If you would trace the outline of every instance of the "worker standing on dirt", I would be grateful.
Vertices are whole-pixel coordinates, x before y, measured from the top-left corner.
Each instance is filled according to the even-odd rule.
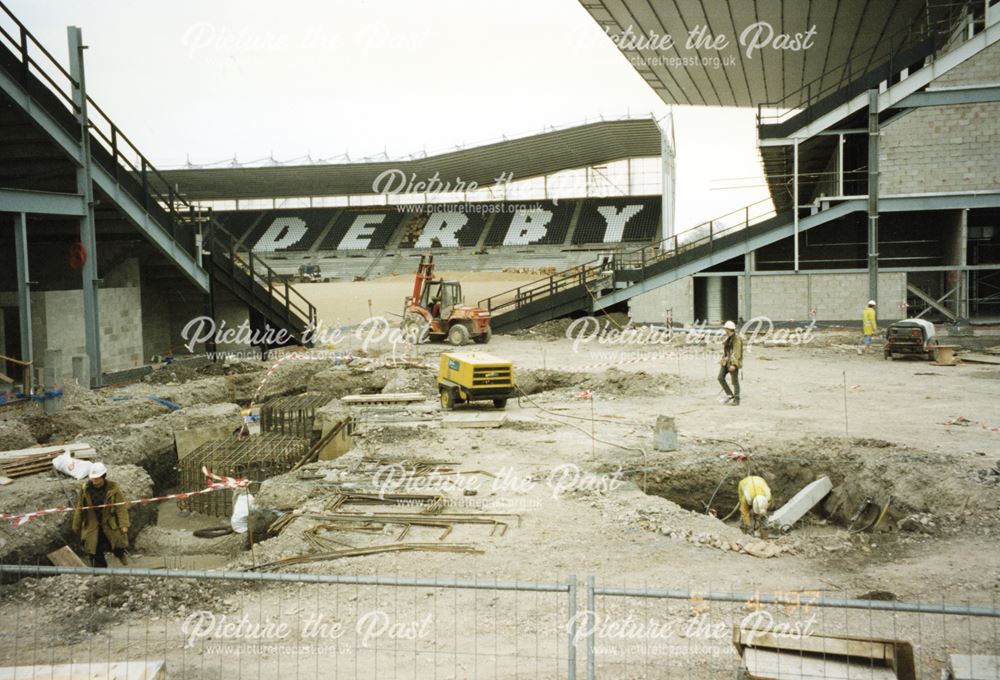
[[[869,300],[866,307],[863,311],[862,317],[863,329],[863,350],[866,354],[871,351],[873,338],[878,329],[875,309],[877,303],[873,300]],[[862,348],[858,348],[858,354],[862,353]]]
[[[740,393],[739,372],[742,367],[743,349],[743,340],[736,331],[735,323],[731,320],[725,322],[724,326],[726,337],[723,346],[723,354],[720,364],[718,380],[727,396],[725,404],[736,406],[740,405]],[[728,374],[732,383],[732,390],[726,380]]]
[[[755,523],[762,527],[766,518],[771,499],[771,491],[765,480],[758,476],[747,476],[740,481],[738,486],[739,506],[741,517],[741,527],[745,534],[753,534]]]
[[[93,465],[89,474],[89,480],[81,486],[72,522],[73,532],[79,535],[83,549],[89,557],[93,568],[104,568],[108,566],[105,553],[111,551],[123,564],[127,564],[125,550],[128,546],[129,515],[126,505],[118,505],[114,507],[93,507],[126,502],[125,497],[118,484],[107,479],[107,467],[102,463],[98,462]]]

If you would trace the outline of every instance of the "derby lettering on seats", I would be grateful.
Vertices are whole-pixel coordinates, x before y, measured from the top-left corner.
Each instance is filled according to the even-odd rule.
[[[285,249],[299,242],[307,234],[306,222],[298,217],[280,217],[275,219],[254,246],[255,251],[271,252]]]
[[[381,213],[376,213],[357,216],[338,246],[338,249],[345,250],[368,249],[375,231],[376,226],[380,225],[384,222],[386,215]]]
[[[551,211],[543,209],[535,210],[516,210],[502,245],[526,245],[541,241],[547,235],[548,227],[553,215]]]
[[[619,210],[614,206],[601,206],[597,208],[597,212],[604,217],[607,222],[607,227],[604,235],[603,242],[608,243],[616,243],[622,241],[625,226],[629,221],[633,217],[643,210],[643,206],[632,204],[623,207]]]
[[[460,247],[456,233],[469,222],[469,217],[461,212],[435,212],[430,216],[414,246],[418,248],[443,247]],[[438,243],[434,243],[435,239]]]

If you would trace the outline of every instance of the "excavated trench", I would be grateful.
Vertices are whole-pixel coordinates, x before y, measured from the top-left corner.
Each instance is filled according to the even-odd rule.
[[[779,508],[806,485],[823,476],[830,478],[834,489],[805,517],[821,519],[838,526],[865,526],[878,516],[880,507],[889,506],[883,525],[892,528],[911,515],[932,515],[988,504],[988,499],[997,493],[997,484],[984,485],[981,470],[985,462],[895,447],[886,442],[824,438],[789,444],[781,442],[767,448],[757,443],[749,461],[743,462],[704,452],[678,452],[666,455],[647,471],[646,492],[669,500],[692,512],[705,513],[711,508],[721,518],[729,514],[738,504],[737,484],[745,475],[751,474],[763,477],[772,489],[772,509]],[[636,473],[632,479],[641,484],[641,473]]]

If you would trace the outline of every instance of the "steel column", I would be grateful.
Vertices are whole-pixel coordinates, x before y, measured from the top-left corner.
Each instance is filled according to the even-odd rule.
[[[797,138],[793,140],[793,227],[794,271],[799,272],[799,198],[799,141]]]
[[[568,649],[567,668],[569,680],[575,680],[576,676],[576,643],[577,623],[576,619],[577,609],[577,584],[575,575],[570,575],[568,581],[568,599],[567,603],[568,613]]]
[[[18,295],[20,326],[21,360],[29,363],[33,361],[32,349],[31,302],[30,298],[29,261],[27,246],[27,240],[26,217],[25,213],[14,213],[14,235],[16,255],[16,265],[18,284]],[[32,366],[24,366],[25,371],[31,372]],[[29,384],[29,378],[26,376],[24,385]]]
[[[102,385],[102,371],[98,295],[99,282],[97,268],[97,250],[90,145],[89,122],[84,68],[82,32],[79,27],[71,26],[67,28],[68,35],[70,70],[73,81],[73,97],[81,130],[81,155],[76,174],[78,193],[84,197],[85,213],[80,220],[80,240],[84,249],[82,273],[86,350],[90,364],[91,386],[97,387]]]
[[[838,139],[838,196],[844,196],[844,134],[839,134]]]
[[[752,282],[752,276],[754,260],[754,254],[751,250],[744,255],[744,310],[743,317],[745,321],[752,318],[751,288]]]
[[[586,588],[586,600],[587,604],[586,615],[586,646],[587,680],[595,680],[595,635],[594,635],[596,607],[595,596],[595,577],[591,575],[587,577]]]
[[[878,107],[879,93],[878,89],[869,89],[868,94],[869,123],[868,127],[868,252],[869,298],[878,301],[878,233],[879,187],[879,154],[878,142],[879,132]]]

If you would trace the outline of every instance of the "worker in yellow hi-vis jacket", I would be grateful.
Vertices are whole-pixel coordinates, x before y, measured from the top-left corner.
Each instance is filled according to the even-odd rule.
[[[741,523],[744,533],[752,533],[755,528],[762,528],[765,522],[771,499],[771,491],[765,480],[758,476],[747,476],[740,481],[738,486],[739,506],[741,517]]]
[[[859,355],[863,350],[866,354],[871,351],[873,338],[878,329],[876,314],[876,301],[870,300],[862,313],[863,335],[862,342],[864,347],[858,349]]]

